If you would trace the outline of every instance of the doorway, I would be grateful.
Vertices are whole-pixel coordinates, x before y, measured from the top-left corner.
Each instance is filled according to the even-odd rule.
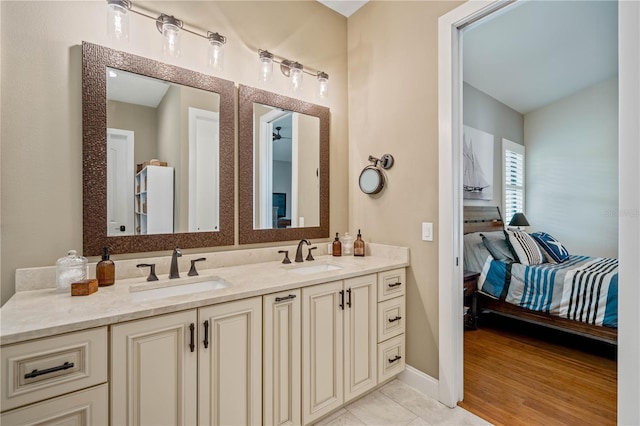
[[[462,200],[461,171],[462,101],[461,32],[465,27],[498,11],[512,3],[497,1],[489,4],[468,2],[439,18],[439,43],[439,235],[452,238],[441,238],[439,244],[439,400],[452,407],[463,398],[462,316],[458,314],[462,299],[462,271],[461,258],[462,236]],[[636,189],[640,174],[635,165],[640,159],[639,149],[633,135],[640,131],[637,117],[640,113],[637,75],[640,70],[638,49],[640,14],[640,5],[636,2],[619,2],[619,49],[620,65],[619,88],[619,176],[634,182],[636,186],[620,181],[619,195],[620,203],[619,258],[620,262],[619,345],[618,420],[622,423],[637,423],[640,419],[640,410],[635,402],[639,399],[640,367],[634,355],[640,346],[638,329],[624,326],[639,323],[640,315],[635,307],[640,299],[640,291],[628,285],[640,270],[636,261],[640,254],[638,206],[640,195]]]

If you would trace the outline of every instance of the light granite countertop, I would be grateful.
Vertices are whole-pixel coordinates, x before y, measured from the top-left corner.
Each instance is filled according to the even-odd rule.
[[[360,257],[349,256],[335,257],[325,255],[317,256],[314,262],[284,265],[279,260],[217,267],[208,267],[215,264],[216,252],[210,255],[214,260],[205,264],[199,272],[203,280],[213,277],[229,284],[226,288],[195,292],[190,294],[158,298],[148,298],[139,291],[129,291],[147,284],[142,271],[128,268],[136,273],[135,277],[117,278],[114,286],[102,287],[93,295],[72,297],[69,293],[58,293],[55,288],[55,279],[52,286],[47,282],[46,288],[26,291],[19,288],[15,295],[0,309],[0,345],[4,345],[76,331],[200,307],[245,298],[277,292],[409,266],[409,251],[405,248],[371,244],[367,249],[371,255]],[[296,268],[313,266],[328,263],[341,269],[301,275],[290,270]],[[181,278],[169,281],[166,274],[158,274],[160,284],[180,285],[191,283],[193,279],[181,271]],[[250,251],[237,251],[237,257],[251,255]],[[219,253],[218,257],[225,256],[229,253]],[[274,253],[280,248],[271,248]],[[132,264],[137,261],[126,262]]]

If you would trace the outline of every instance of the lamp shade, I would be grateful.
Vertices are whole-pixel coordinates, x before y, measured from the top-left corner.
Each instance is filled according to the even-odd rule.
[[[509,226],[530,226],[530,225],[525,216],[523,213],[515,213],[509,223]]]

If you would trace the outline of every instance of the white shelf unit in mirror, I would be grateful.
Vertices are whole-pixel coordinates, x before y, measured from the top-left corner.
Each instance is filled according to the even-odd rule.
[[[157,234],[172,233],[174,229],[174,211],[173,207],[174,191],[174,168],[165,166],[147,166],[135,175],[135,233],[140,235],[149,234]]]

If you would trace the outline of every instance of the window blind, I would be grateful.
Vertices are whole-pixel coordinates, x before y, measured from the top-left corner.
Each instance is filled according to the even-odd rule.
[[[524,193],[525,189],[524,184],[524,163],[525,159],[524,152],[524,147],[509,141],[503,139],[503,163],[504,179],[503,183],[504,193],[504,210],[505,214],[504,221],[508,224],[515,213],[520,212],[524,212]]]

